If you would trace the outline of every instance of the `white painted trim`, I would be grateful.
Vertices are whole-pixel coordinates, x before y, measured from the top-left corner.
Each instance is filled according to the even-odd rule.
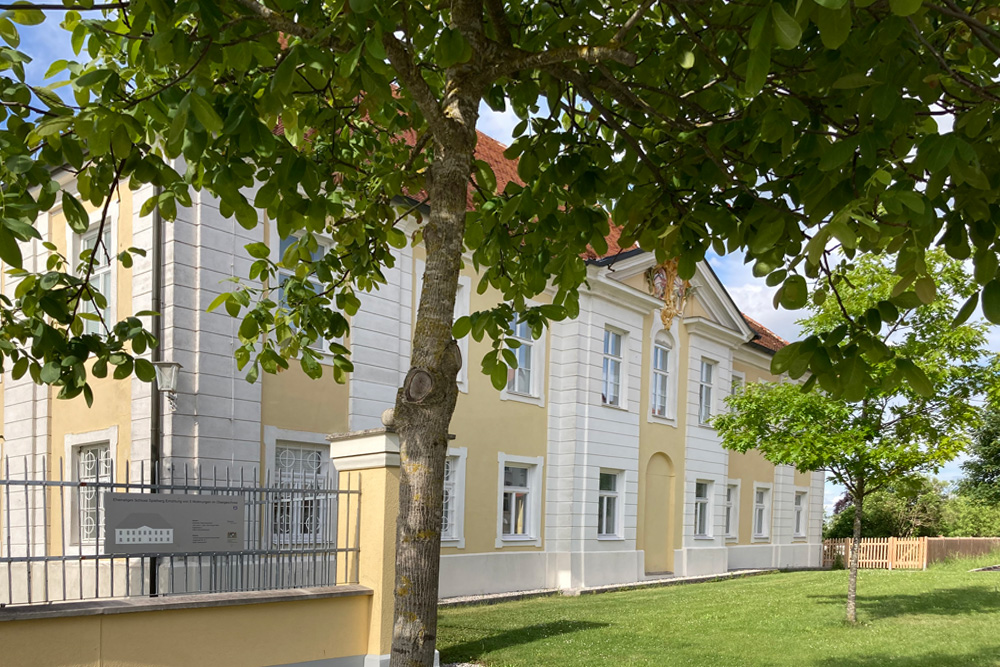
[[[396,467],[400,466],[399,439],[396,433],[382,430],[374,433],[368,432],[361,432],[356,435],[343,438],[336,438],[331,441],[331,456],[336,470],[341,472],[375,468]]]
[[[600,345],[601,349],[600,357],[601,379],[598,396],[600,397],[604,389],[603,362],[605,358],[604,347],[604,333],[610,331],[620,336],[620,360],[618,396],[619,400],[617,404],[605,403],[603,399],[596,402],[600,407],[629,412],[629,406],[628,398],[630,369],[629,362],[629,346],[631,339],[631,332],[605,319],[598,327],[602,333]]]
[[[739,332],[735,332],[720,325],[704,317],[687,317],[682,321],[690,334],[698,334],[720,343],[727,345],[736,345],[748,342],[749,338],[745,335]]]
[[[264,426],[263,431],[264,457],[263,468],[271,480],[274,481],[276,448],[279,441],[294,446],[313,446],[326,450],[327,454],[323,460],[324,467],[320,472],[325,475],[330,471],[329,467],[331,463],[330,451],[331,447],[326,434],[277,428],[272,426]],[[334,475],[334,484],[337,479]],[[335,466],[335,471],[340,469]]]
[[[465,537],[464,533],[465,517],[466,471],[468,449],[464,447],[448,447],[447,456],[452,457],[457,457],[458,461],[455,472],[455,493],[454,500],[456,504],[455,511],[455,520],[456,532],[454,537],[447,538],[442,537],[442,547],[454,547],[460,549],[465,549]]]
[[[753,490],[754,494],[752,506],[751,535],[753,543],[759,543],[770,542],[774,531],[773,523],[774,509],[774,484],[771,482],[761,482],[753,481]],[[767,493],[765,501],[765,522],[766,532],[758,534],[755,529],[756,509],[756,493],[758,489],[767,489]]]
[[[692,537],[696,540],[715,540],[715,535],[714,525],[715,521],[715,505],[714,501],[715,489],[715,480],[706,478],[695,478],[692,499],[694,511],[692,527]],[[697,516],[697,508],[699,501],[697,494],[697,484],[707,484],[705,502],[706,524],[707,532],[702,534],[698,533]]]
[[[607,468],[598,468],[597,501],[598,512],[600,512],[600,498],[603,493],[615,497],[615,532],[610,534],[597,534],[596,539],[603,542],[625,541],[624,510],[627,491],[626,471],[621,469]],[[615,490],[612,494],[600,490],[600,474],[611,474],[616,477]]]
[[[588,272],[588,283],[592,294],[610,300],[616,304],[637,312],[645,316],[654,310],[662,309],[663,302],[630,286],[609,278],[605,268],[589,267]]]
[[[728,479],[726,482],[726,491],[731,486],[735,487],[734,498],[732,502],[730,521],[731,532],[723,534],[726,542],[737,542],[739,538],[740,508],[741,479],[736,479]],[[725,527],[725,523],[723,519],[723,528]],[[726,495],[723,495],[724,500]]]
[[[807,487],[793,485],[792,492],[792,522],[791,539],[793,543],[807,542],[810,525],[810,514],[811,490]],[[802,506],[803,512],[802,526],[805,532],[795,533],[795,497],[799,494],[805,495]]]
[[[118,304],[117,300],[118,280],[118,273],[121,266],[117,259],[118,247],[119,226],[120,222],[118,201],[114,201],[109,205],[106,226],[106,230],[110,232],[110,247],[106,249],[111,259],[109,268],[110,282],[109,294],[102,295],[106,298],[108,315],[106,325],[110,330],[118,321]],[[82,278],[80,259],[83,238],[99,231],[103,208],[99,208],[89,213],[89,226],[86,232],[78,235],[66,222],[65,230],[69,249],[69,260],[72,272]],[[101,324],[95,323],[100,331]],[[95,252],[99,252],[97,248],[95,243]]]
[[[498,452],[498,480],[497,493],[496,536],[495,547],[499,549],[505,546],[525,545],[532,546],[541,546],[542,495],[544,478],[543,474],[544,456],[532,457],[509,455],[503,452]],[[519,464],[528,467],[528,486],[530,493],[530,513],[528,527],[530,533],[526,536],[504,536],[502,532],[503,528],[503,513],[504,467],[508,464]]]
[[[119,430],[117,424],[104,429],[77,433],[69,433],[64,436],[64,456],[63,463],[65,479],[69,481],[77,481],[77,451],[84,446],[108,443],[112,464],[113,481],[117,475],[117,452],[119,437]],[[64,544],[70,553],[92,555],[101,552],[101,544],[87,544],[81,545],[74,537],[74,521],[76,514],[74,505],[75,495],[72,491],[64,495],[63,504],[64,515],[70,519],[64,522]]]
[[[647,415],[647,422],[677,426],[677,419],[679,399],[679,365],[680,349],[678,337],[673,334],[674,327],[673,322],[670,330],[664,329],[660,320],[654,316],[649,335],[648,349],[649,381],[647,388],[650,408]],[[669,337],[669,351],[667,369],[668,378],[667,387],[667,414],[663,416],[654,415],[652,408],[652,400],[654,381],[653,363],[655,347],[659,336]]]
[[[532,341],[532,357],[531,394],[525,394],[513,392],[508,390],[509,381],[500,392],[500,399],[525,403],[545,408],[545,396],[546,384],[549,374],[546,353],[549,328],[545,326],[542,336]],[[526,299],[526,306],[536,306],[540,304]]]

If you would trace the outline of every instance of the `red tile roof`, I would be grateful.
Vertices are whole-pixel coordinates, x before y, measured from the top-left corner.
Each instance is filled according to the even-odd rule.
[[[750,343],[756,345],[772,352],[776,352],[790,343],[766,327],[744,313],[742,314],[750,328],[755,332],[756,336]]]

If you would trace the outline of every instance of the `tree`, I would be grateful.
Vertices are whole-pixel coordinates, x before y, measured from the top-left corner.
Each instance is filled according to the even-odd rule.
[[[1000,505],[1000,408],[994,406],[984,411],[982,423],[976,432],[974,440],[970,448],[970,458],[961,465],[966,475],[959,482],[960,493],[970,499],[995,505]]]
[[[38,236],[33,223],[60,199],[75,231],[87,222],[82,200],[100,208],[119,185],[155,184],[159,193],[151,204],[166,220],[191,202],[191,189],[206,190],[245,227],[257,224],[256,206],[277,221],[281,236],[304,232],[281,261],[296,272],[283,304],[251,286],[226,298],[225,307],[242,318],[238,359],[252,379],[298,360],[310,375],[323,371],[308,342],[343,337],[360,291],[378,288],[394,247],[409,241],[394,227],[405,213],[420,214],[427,259],[408,377],[398,396],[395,419],[403,456],[393,664],[430,664],[434,644],[441,494],[447,426],[455,404],[458,361],[452,335],[490,336],[495,346],[482,365],[499,385],[512,358],[506,336],[515,312],[539,335],[546,320],[575,316],[587,245],[603,252],[611,211],[625,246],[637,241],[661,260],[678,257],[680,277],[690,277],[707,251],[745,251],[757,274],[780,286],[779,303],[792,310],[806,305],[806,278],[834,275],[836,257],[872,252],[895,256],[896,289],[878,312],[886,317],[915,298],[930,302],[936,278],[925,261],[925,249],[940,242],[954,258],[973,258],[978,286],[959,318],[969,316],[980,297],[987,317],[1000,322],[996,201],[1000,166],[995,139],[1000,43],[997,11],[965,0],[818,0],[799,3],[651,2],[561,4],[492,0],[410,2],[257,0],[80,2],[65,4],[4,3],[1,8],[0,168],[0,259],[22,278],[16,299],[0,301],[0,354],[15,373],[58,386],[63,397],[89,396],[88,371],[150,377],[141,354],[153,342],[141,319],[106,324],[105,336],[83,335],[81,303],[102,298],[56,254],[44,271],[25,270],[18,244]],[[858,398],[876,381],[870,357],[880,355],[871,314],[849,321],[840,333],[792,347],[780,362],[823,379],[828,392]],[[64,79],[46,88],[27,86],[16,25],[41,24],[49,11],[66,11],[62,23],[85,62],[55,62],[49,72]],[[509,105],[521,120],[509,152],[524,183],[495,188],[496,175],[474,156],[479,104]],[[454,299],[463,250],[504,303],[453,324]],[[276,265],[256,246],[251,279],[273,280]],[[931,386],[908,360],[891,360],[921,392]],[[333,248],[318,261],[311,258],[319,231],[333,237]],[[334,345],[334,375],[351,371],[346,348]],[[552,304],[529,308],[525,301],[552,284]],[[80,198],[61,187],[64,166],[77,181]],[[952,118],[956,131],[941,135],[934,118]],[[326,286],[318,295],[305,289],[311,275]],[[69,83],[73,99],[60,99],[56,87]]]
[[[873,493],[866,499],[862,521],[862,537],[915,537],[940,535],[944,532],[943,513],[947,500],[947,487],[942,483],[929,477],[919,476],[900,480],[881,490]],[[825,538],[845,538],[853,535],[855,509],[849,497],[845,496],[837,504],[824,532]]]
[[[725,447],[743,452],[757,448],[771,463],[795,465],[799,470],[826,470],[832,479],[844,486],[853,506],[853,541],[846,610],[847,620],[855,623],[858,552],[866,510],[865,501],[872,493],[904,483],[917,474],[933,471],[956,456],[969,442],[969,432],[978,418],[972,399],[998,378],[985,363],[985,325],[973,322],[953,327],[956,305],[974,289],[960,262],[946,258],[941,250],[928,253],[928,263],[939,280],[935,298],[926,304],[915,301],[907,311],[893,313],[893,323],[875,342],[882,360],[869,368],[878,383],[868,386],[857,403],[822,391],[805,392],[799,385],[787,383],[753,383],[727,400],[731,410],[713,420]],[[814,300],[811,317],[802,322],[811,340],[843,328],[846,318],[859,318],[884,303],[891,290],[890,270],[880,259],[864,258],[829,279],[836,287],[835,298]],[[931,387],[926,396],[901,381],[905,372],[913,376],[919,371]],[[897,360],[906,358],[913,367],[901,366]],[[775,356],[775,366],[781,363],[782,350]]]

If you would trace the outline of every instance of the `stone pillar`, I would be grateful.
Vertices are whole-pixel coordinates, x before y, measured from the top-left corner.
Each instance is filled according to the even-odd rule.
[[[389,664],[392,636],[396,525],[399,501],[399,442],[397,434],[386,428],[380,428],[330,436],[332,464],[337,471],[340,490],[361,488],[359,529],[356,535],[353,517],[345,516],[346,498],[341,500],[341,527],[338,535],[361,548],[356,560],[347,559],[348,580],[354,576],[352,568],[357,567],[357,583],[374,591],[370,613],[368,647],[364,667],[382,667]],[[352,509],[357,498],[352,495],[350,501]],[[348,525],[352,534],[348,537],[345,532]]]

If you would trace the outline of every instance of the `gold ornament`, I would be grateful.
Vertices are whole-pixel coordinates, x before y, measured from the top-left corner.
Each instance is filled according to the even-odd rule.
[[[670,330],[674,317],[682,317],[688,294],[691,289],[690,281],[679,279],[677,273],[677,259],[665,261],[661,266],[650,268],[646,273],[646,278],[651,294],[665,303],[661,311],[661,320],[665,329]]]

